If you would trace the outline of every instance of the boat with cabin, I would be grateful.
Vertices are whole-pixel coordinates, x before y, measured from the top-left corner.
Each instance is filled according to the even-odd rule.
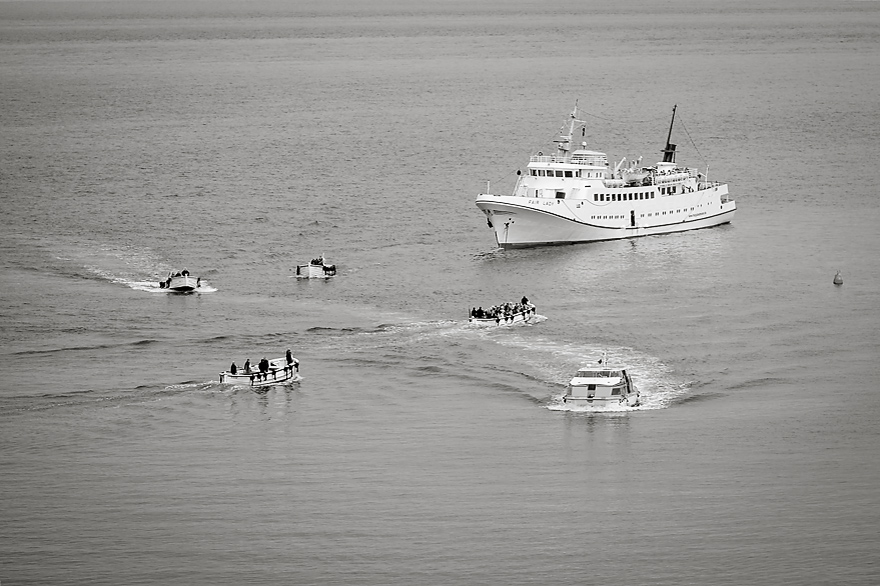
[[[201,277],[192,277],[187,269],[175,273],[169,273],[168,277],[163,281],[159,281],[159,287],[171,291],[169,292],[187,293],[195,291],[201,287]]]
[[[587,149],[587,142],[582,142],[579,148],[572,150],[573,137],[577,130],[586,135],[586,123],[578,118],[577,104],[556,142],[556,152],[552,154],[537,153],[530,158],[525,174],[517,170],[517,180],[512,195],[501,195],[488,192],[478,195],[475,204],[485,215],[499,248],[512,248],[592,242],[679,232],[715,226],[733,221],[737,203],[729,197],[727,183],[708,180],[708,167],[705,173],[675,163],[676,145],[671,143],[676,106],[673,110],[662,161],[650,166],[642,165],[641,158],[633,160],[623,159],[611,167],[606,153]]]
[[[250,366],[249,359],[241,370],[233,363],[230,369],[219,374],[219,383],[253,387],[265,387],[290,383],[302,380],[299,371],[299,362],[289,351],[285,357],[270,359],[262,359],[255,369]]]
[[[297,278],[328,278],[336,275],[336,265],[326,263],[324,256],[322,256],[311,260],[308,264],[297,266],[295,274]]]
[[[640,404],[640,395],[625,367],[608,364],[605,356],[596,366],[590,365],[581,367],[570,381],[567,392],[563,397],[563,402],[575,406],[601,407],[624,406],[634,407]]]
[[[506,302],[501,304],[492,306],[485,310],[481,307],[472,309],[468,321],[473,324],[483,326],[492,326],[509,325],[524,322],[531,322],[537,315],[535,305],[529,302],[527,298],[525,297],[518,303]]]

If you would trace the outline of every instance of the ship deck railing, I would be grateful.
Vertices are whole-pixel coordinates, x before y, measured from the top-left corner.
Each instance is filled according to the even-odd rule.
[[[570,155],[531,155],[529,163],[558,163],[579,165],[601,167],[607,167],[607,158],[595,156],[579,156],[574,158]]]

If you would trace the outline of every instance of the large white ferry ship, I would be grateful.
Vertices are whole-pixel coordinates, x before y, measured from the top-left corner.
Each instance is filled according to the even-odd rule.
[[[677,232],[709,227],[730,222],[734,216],[737,204],[729,196],[727,183],[711,181],[696,169],[679,166],[675,161],[676,145],[671,143],[676,106],[673,111],[662,161],[652,166],[641,166],[641,158],[632,162],[624,158],[611,168],[605,153],[586,149],[587,142],[580,143],[581,148],[571,151],[572,137],[576,128],[585,128],[585,122],[577,119],[576,105],[565,133],[556,140],[557,152],[548,156],[540,152],[531,157],[525,175],[519,172],[513,195],[480,194],[476,200],[477,207],[485,213],[499,247],[508,248],[566,244],[618,239]]]

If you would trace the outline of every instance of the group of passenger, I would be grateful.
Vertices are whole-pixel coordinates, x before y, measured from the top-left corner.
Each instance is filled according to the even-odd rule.
[[[189,271],[186,269],[184,269],[175,273],[169,273],[169,276],[163,281],[159,281],[160,288],[170,288],[171,283],[173,278],[186,277],[190,275]],[[197,287],[200,287],[201,278],[199,276],[197,279]]]
[[[284,372],[284,379],[298,371],[299,362],[292,355],[290,348],[288,348],[285,357],[286,365],[281,368],[273,368],[269,360],[264,357],[259,361],[256,370],[252,369],[250,359],[246,359],[242,368],[241,372],[246,375],[250,375],[251,382],[268,380],[270,373],[273,379],[277,379],[279,370]],[[234,361],[229,368],[230,374],[235,375],[239,373],[239,369]]]
[[[527,315],[536,311],[535,306],[531,304],[525,295],[518,303],[508,302],[492,306],[486,310],[481,307],[471,309],[470,318],[481,319],[495,319],[497,324],[503,320],[506,322],[513,321],[514,317],[519,314]]]

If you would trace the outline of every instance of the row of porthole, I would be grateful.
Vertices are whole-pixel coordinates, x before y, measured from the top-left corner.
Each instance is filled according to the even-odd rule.
[[[641,193],[621,194],[594,194],[594,201],[628,201],[648,199],[653,199],[656,195],[652,192],[639,192]],[[621,198],[620,196],[627,196],[627,195],[636,196],[628,199],[625,197]],[[606,196],[609,198],[606,200]],[[618,199],[613,199],[615,197]]]
[[[689,212],[686,208],[685,210],[678,210],[666,212],[667,211],[662,212],[648,213],[647,217],[657,216],[676,213]],[[628,216],[622,215],[617,216],[591,216],[591,219],[623,219]],[[647,216],[644,214],[640,214],[640,219]],[[694,211],[696,208],[690,208],[690,211]]]

